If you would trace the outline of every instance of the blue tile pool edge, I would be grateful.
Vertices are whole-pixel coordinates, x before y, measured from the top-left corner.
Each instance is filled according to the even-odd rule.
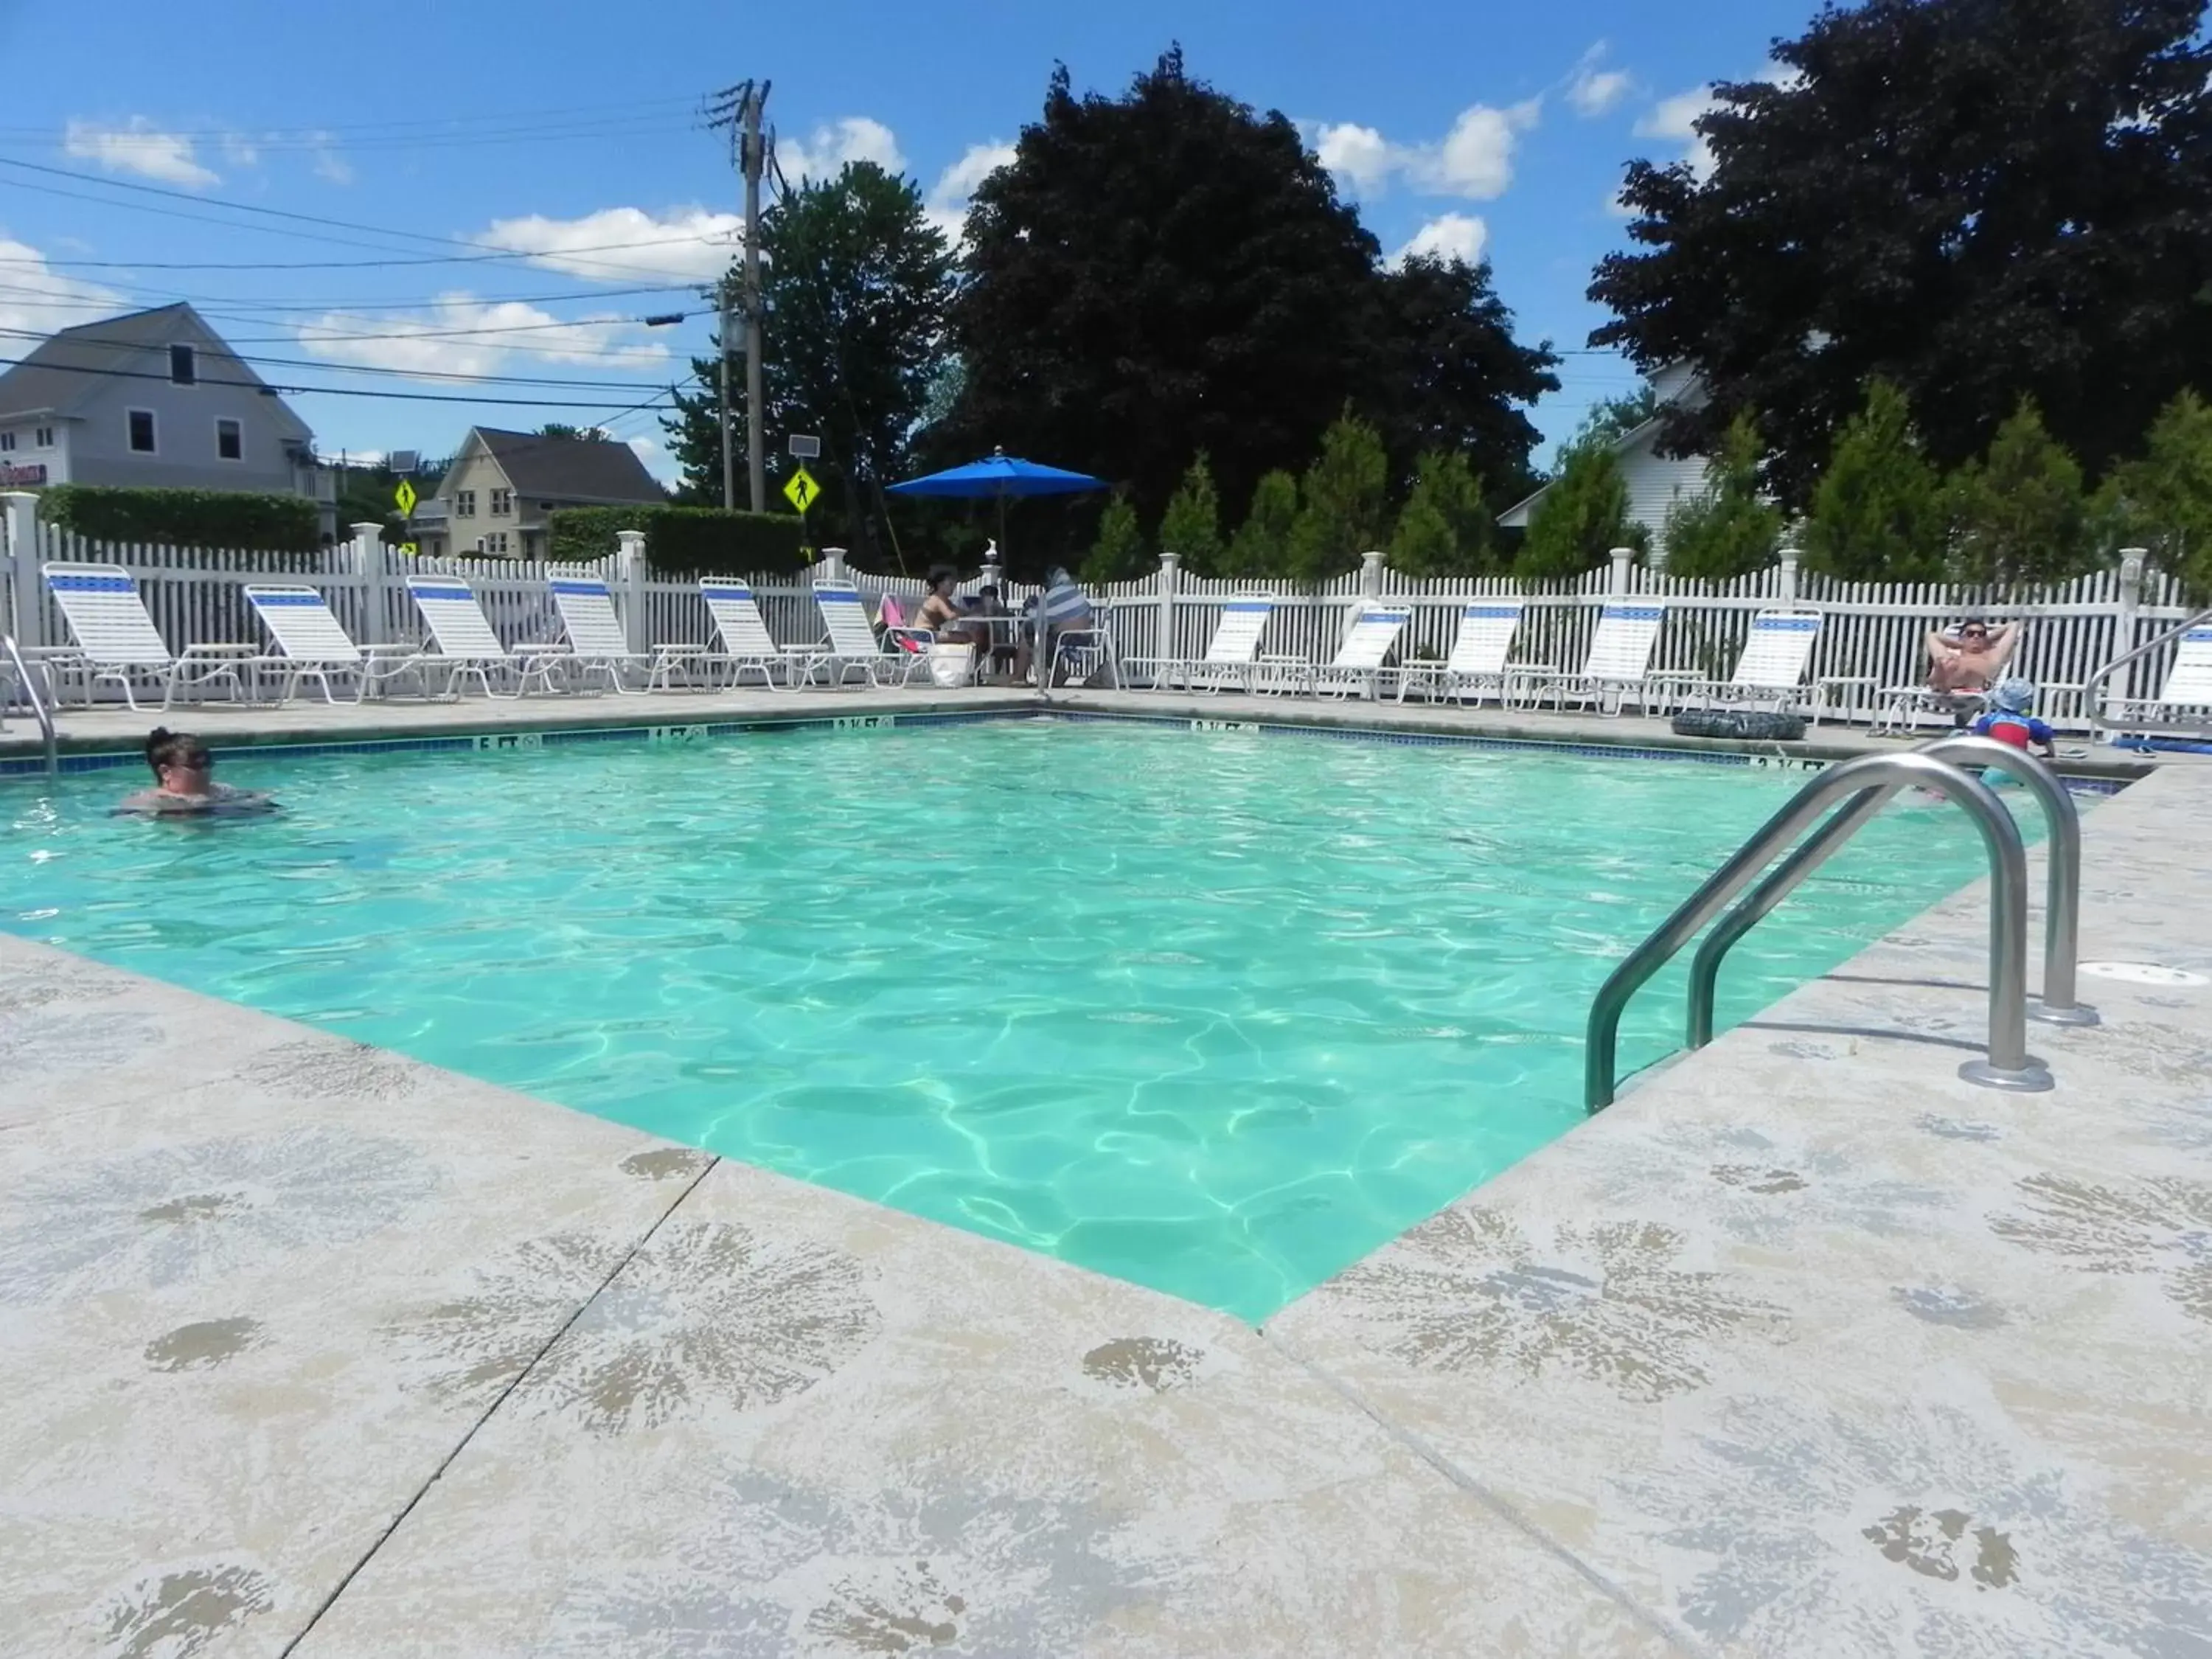
[[[217,757],[295,759],[360,754],[512,751],[606,742],[680,744],[803,732],[886,730],[901,726],[945,726],[1014,720],[1039,720],[1175,728],[1200,732],[1235,732],[1495,751],[1547,752],[1589,758],[1677,762],[1726,767],[1818,772],[1833,763],[1827,759],[1774,752],[1583,742],[1290,720],[1215,720],[1178,714],[1086,710],[1039,705],[994,708],[766,717],[721,721],[538,728],[491,732],[213,745]],[[143,765],[143,755],[134,748],[64,753],[57,758],[60,773],[78,774]],[[2115,795],[2126,787],[2123,780],[2068,775],[2063,780],[2073,793]],[[0,757],[0,778],[41,776],[44,763],[37,756]]]

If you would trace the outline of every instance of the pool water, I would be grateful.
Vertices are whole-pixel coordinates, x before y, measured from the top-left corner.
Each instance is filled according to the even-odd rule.
[[[1149,727],[1023,721],[840,734],[817,731],[688,744],[593,744],[468,757],[366,755],[228,763],[230,781],[278,792],[284,817],[214,825],[110,818],[106,805],[141,780],[120,771],[0,787],[0,926],[121,965],[1258,1320],[1579,1121],[1583,1022],[1605,973],[1802,780],[1743,768]],[[1976,874],[1981,854],[1963,815],[1899,805],[1734,953],[1720,1012],[1732,1023],[1826,969]],[[1623,1035],[1625,1068],[1679,1045],[1680,965],[1638,998]]]

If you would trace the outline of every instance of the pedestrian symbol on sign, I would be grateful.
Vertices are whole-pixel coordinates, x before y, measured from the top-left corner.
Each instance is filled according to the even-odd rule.
[[[416,492],[410,481],[402,478],[395,491],[394,501],[401,515],[410,515],[418,499]]]
[[[819,486],[802,465],[784,485],[783,493],[799,514],[804,515],[820,493]]]

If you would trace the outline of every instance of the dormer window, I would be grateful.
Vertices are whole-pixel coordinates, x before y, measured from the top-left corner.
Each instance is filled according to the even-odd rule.
[[[196,349],[190,344],[173,344],[169,347],[170,373],[169,377],[173,384],[181,386],[197,385]]]

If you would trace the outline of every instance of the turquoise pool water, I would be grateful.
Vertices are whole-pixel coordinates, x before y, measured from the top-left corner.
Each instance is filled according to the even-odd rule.
[[[384,755],[235,763],[225,775],[283,796],[283,818],[210,826],[110,819],[105,807],[140,779],[121,771],[0,786],[0,925],[111,962],[1258,1319],[1578,1121],[1582,1022],[1605,972],[1802,779],[1704,765],[1152,728],[1026,723],[743,738],[694,745],[591,744],[474,757]],[[1735,953],[1721,1012],[1738,1020],[1972,877],[1980,854],[1959,814],[1897,808]],[[1642,1065],[1679,1042],[1680,971],[1639,998],[1624,1036],[1624,1065]]]

